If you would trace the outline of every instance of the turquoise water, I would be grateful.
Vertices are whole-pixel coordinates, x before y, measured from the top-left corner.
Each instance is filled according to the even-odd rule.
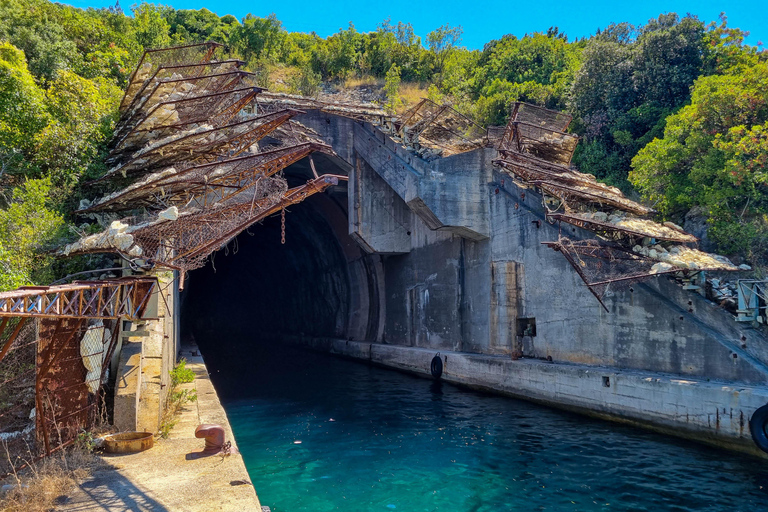
[[[615,424],[590,419],[507,398],[491,396],[381,368],[298,349],[265,349],[256,344],[234,358],[229,350],[210,351],[201,343],[208,366],[223,402],[260,501],[274,512],[452,511],[463,512],[527,511],[768,511],[768,462]]]

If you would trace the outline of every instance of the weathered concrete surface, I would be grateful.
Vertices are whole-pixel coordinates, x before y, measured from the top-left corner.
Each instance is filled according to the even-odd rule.
[[[105,466],[81,484],[65,505],[56,509],[62,511],[97,512],[151,511],[186,512],[261,512],[261,507],[248,475],[241,455],[233,454],[227,457],[214,456],[195,459],[194,454],[202,450],[205,441],[194,437],[194,428],[201,423],[217,423],[225,426],[228,439],[235,445],[234,438],[225,413],[219,402],[202,358],[186,351],[187,366],[196,373],[195,381],[185,387],[197,390],[199,401],[187,404],[169,438],[156,440],[154,448],[141,453],[125,455],[102,455]]]
[[[299,120],[317,131],[347,164],[342,166],[323,160],[318,172],[349,173],[348,188],[316,196],[291,209],[287,219],[287,243],[281,246],[279,222],[271,218],[238,241],[238,257],[216,260],[216,274],[204,270],[189,279],[192,299],[187,314],[193,328],[214,329],[216,321],[248,318],[249,329],[265,335],[342,339],[404,347],[508,358],[520,351],[527,361],[553,359],[560,368],[595,368],[600,372],[621,375],[636,372],[649,378],[721,382],[735,388],[768,390],[768,342],[765,332],[734,321],[732,315],[666,276],[623,287],[612,286],[604,298],[606,312],[564,257],[541,243],[558,240],[561,234],[573,239],[591,238],[593,234],[568,225],[549,224],[540,193],[517,185],[510,176],[491,164],[496,151],[487,147],[427,162],[372,126],[311,110]],[[571,407],[690,433],[689,417],[642,414],[628,391],[612,402],[603,391],[599,401],[574,401]],[[510,385],[490,380],[480,386],[565,407],[562,392],[546,383]],[[732,408],[730,397],[709,386],[699,386],[689,406],[703,408],[694,414]],[[298,184],[312,175],[298,163],[284,172]],[[248,286],[267,291],[232,301]],[[479,377],[494,368],[481,366],[472,367]],[[728,440],[723,428],[705,432]],[[398,366],[396,359],[379,362]],[[600,400],[611,406],[606,414]],[[645,384],[636,382],[640,394]]]
[[[441,351],[443,362],[443,379],[449,382],[492,391],[602,418],[629,423],[685,438],[740,451],[768,459],[768,455],[757,448],[752,441],[747,420],[755,410],[768,402],[768,389],[763,386],[750,386],[696,379],[684,379],[674,375],[594,366],[558,363],[527,359],[512,360],[508,357]],[[323,351],[367,361],[431,378],[429,365],[436,352],[427,349],[332,339],[302,338],[294,341]]]
[[[142,342],[124,342],[120,354],[114,399],[114,424],[121,431],[136,430],[138,412],[141,383]]]

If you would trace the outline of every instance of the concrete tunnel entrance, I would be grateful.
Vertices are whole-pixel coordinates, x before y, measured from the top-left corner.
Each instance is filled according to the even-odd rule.
[[[338,185],[288,208],[285,217],[285,243],[281,244],[282,232],[281,214],[273,215],[242,233],[224,249],[215,253],[205,267],[190,273],[181,298],[182,339],[194,335],[205,352],[205,343],[199,338],[214,339],[213,333],[226,333],[264,339],[288,336],[324,337],[361,340],[380,340],[384,320],[379,315],[379,284],[382,274],[380,257],[366,254],[348,234],[347,205],[347,182],[341,181]],[[313,177],[308,158],[284,170],[290,188],[301,185]],[[318,173],[347,175],[337,161],[322,154],[313,156]]]

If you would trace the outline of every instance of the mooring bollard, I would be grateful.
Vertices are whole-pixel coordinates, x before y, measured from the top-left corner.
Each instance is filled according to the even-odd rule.
[[[204,454],[215,454],[221,452],[224,447],[225,441],[225,433],[224,429],[221,425],[213,424],[202,424],[197,427],[195,431],[195,438],[205,438],[205,447],[203,451]]]

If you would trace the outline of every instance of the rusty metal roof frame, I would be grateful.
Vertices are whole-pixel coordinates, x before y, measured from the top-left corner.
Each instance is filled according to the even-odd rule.
[[[111,244],[105,234],[98,235],[100,243],[70,250],[67,254],[116,253],[139,266],[147,268],[158,266],[184,272],[203,266],[210,254],[225,245],[247,227],[288,206],[302,201],[307,197],[338,184],[339,180],[347,180],[345,176],[321,175],[300,186],[288,189],[284,179],[263,177],[247,186],[242,192],[253,191],[252,196],[242,193],[214,205],[203,208],[187,208],[174,220],[164,219],[155,214],[147,218],[125,219],[131,226],[124,232],[132,237],[130,248],[123,250]],[[285,185],[284,191],[277,194],[263,190],[262,183],[270,184],[270,180],[279,187]],[[132,247],[139,247],[143,250],[139,256],[131,254]]]
[[[148,112],[155,108],[158,104],[174,100],[163,99],[163,95],[169,97],[174,94],[186,96],[182,99],[191,99],[202,96],[224,92],[246,87],[257,88],[262,91],[265,89],[255,86],[255,80],[252,73],[239,70],[188,78],[182,78],[157,82],[154,88],[145,96],[137,96],[138,104],[123,115],[117,125],[113,137],[115,141],[121,139],[127,131],[131,129],[145,118]],[[176,87],[192,83],[193,91],[177,91]],[[172,90],[168,90],[162,86],[173,86]],[[195,85],[198,81],[202,85]]]
[[[157,284],[156,277],[134,276],[98,281],[76,281],[70,284],[51,286],[39,286],[21,287],[16,290],[0,293],[0,317],[72,318],[91,318],[112,319],[123,318],[135,320],[139,318]]]
[[[126,153],[136,151],[147,142],[147,136],[151,130],[153,137],[159,139],[172,136],[174,132],[182,131],[191,124],[206,123],[214,127],[219,127],[230,123],[240,110],[251,102],[263,89],[256,87],[245,88],[202,95],[157,103],[138,121],[130,129],[125,135],[118,140],[106,161],[107,163],[114,162]],[[143,127],[161,112],[169,106],[173,106],[179,120],[171,124],[163,124],[161,119],[159,126]],[[131,145],[130,140],[138,138]]]
[[[137,152],[126,162],[110,170],[106,174],[89,183],[93,184],[111,180],[119,176],[125,177],[146,174],[152,170],[168,166],[181,161],[196,162],[200,163],[214,161],[223,154],[233,157],[238,155],[292,117],[303,112],[288,109],[236,122],[225,126],[188,134],[177,138],[171,137],[166,141],[161,140]],[[216,138],[221,133],[222,137]]]
[[[542,242],[542,244],[562,254],[574,269],[593,295],[608,313],[610,311],[602,300],[609,284],[644,280],[657,275],[681,272],[688,274],[688,270],[675,267],[650,274],[647,269],[639,270],[633,273],[624,273],[619,277],[597,280],[592,279],[586,270],[590,265],[581,258],[586,258],[589,262],[598,261],[597,268],[615,268],[609,265],[621,260],[635,264],[651,266],[659,261],[649,259],[618,246],[593,239],[575,241],[561,236],[558,241]]]
[[[156,67],[163,65],[186,63],[205,63],[211,61],[216,50],[224,45],[219,43],[209,42],[191,44],[165,48],[145,50],[134,71],[129,78],[128,85],[120,104],[120,112],[124,112],[133,99],[141,85],[157,71]],[[153,64],[156,59],[158,62],[153,71]],[[146,68],[147,73],[138,74]]]
[[[558,132],[565,132],[572,121],[572,116],[563,112],[545,108],[520,101],[514,103],[511,111],[510,120],[516,122],[521,122],[546,128]]]
[[[613,208],[641,215],[652,214],[653,210],[623,196],[620,190],[596,181],[594,176],[578,172],[572,169],[521,153],[507,152],[506,158],[494,160],[493,163],[499,166],[515,178],[519,178],[523,183],[541,188],[551,195],[559,198],[564,204],[567,209],[571,209],[576,205],[585,203],[589,204],[608,205]]]
[[[565,166],[569,165],[578,142],[578,136],[564,132],[552,130],[544,127],[519,121],[510,121],[499,144],[499,149],[502,153],[506,151],[511,151],[528,154]]]
[[[183,271],[197,267],[188,264],[204,260],[214,252],[225,246],[235,237],[250,226],[271,215],[280,211],[286,207],[304,200],[311,195],[321,192],[330,186],[337,185],[340,179],[347,179],[346,177],[333,175],[323,175],[300,186],[289,189],[275,202],[266,198],[249,202],[245,201],[220,211],[207,210],[195,218],[195,227],[199,230],[210,230],[213,222],[230,227],[226,231],[198,246],[185,248],[172,246],[166,241],[162,245],[167,251],[168,258],[162,261],[154,260],[157,264],[179,269]],[[160,234],[161,240],[166,240],[173,244],[173,238]]]
[[[203,201],[197,200],[196,206],[203,207],[226,199],[238,193],[255,179],[262,176],[270,176],[314,152],[322,152],[328,154],[335,154],[330,146],[314,142],[306,142],[291,146],[282,146],[271,150],[199,165],[191,165],[172,174],[159,176],[137,187],[133,184],[120,193],[113,194],[108,200],[95,204],[77,212],[84,213],[103,211],[118,211],[137,208],[142,206],[157,207],[158,203],[167,206],[175,204],[191,204],[196,196],[203,195]]]
[[[622,239],[627,237],[635,240],[645,238],[654,238],[658,240],[685,243],[694,243],[698,241],[698,238],[690,234],[663,226],[668,234],[660,234],[656,231],[652,232],[649,231],[645,232],[628,228],[608,222],[604,222],[593,219],[586,219],[578,215],[558,213],[548,213],[547,217],[558,221],[562,221],[570,224],[599,234],[606,238],[615,240]]]
[[[228,59],[220,61],[213,61],[198,63],[190,63],[174,65],[162,65],[157,68],[151,77],[146,80],[135,94],[131,102],[125,109],[121,110],[124,116],[130,116],[132,111],[141,106],[136,103],[141,102],[152,95],[158,86],[168,82],[191,80],[208,76],[223,74],[219,68],[223,68],[229,72],[240,72],[247,73],[239,68],[245,63],[237,59]],[[152,90],[147,94],[144,92],[152,85]],[[180,77],[181,78],[174,78],[174,74]]]
[[[552,181],[537,180],[530,183],[533,185],[540,188],[548,194],[558,198],[567,204],[575,202],[578,203],[589,203],[602,206],[607,205],[614,208],[640,215],[649,215],[655,212],[654,210],[621,196],[596,187],[585,187],[591,190],[583,190],[565,184]]]
[[[440,105],[424,97],[419,103],[407,111],[395,121],[395,128],[407,146],[416,142],[422,145],[427,144],[440,147],[447,150],[455,149],[456,144],[446,142],[445,139],[455,139],[467,144],[481,146],[487,144],[487,130],[447,104]],[[474,138],[470,138],[468,134],[469,130],[476,130],[478,135]],[[448,137],[438,137],[442,134]]]
[[[383,109],[371,104],[360,104],[325,101],[318,99],[281,93],[265,92],[257,99],[258,107],[266,113],[276,108],[292,107],[307,110],[318,110],[364,122],[370,122],[374,124],[380,124],[389,116]]]

